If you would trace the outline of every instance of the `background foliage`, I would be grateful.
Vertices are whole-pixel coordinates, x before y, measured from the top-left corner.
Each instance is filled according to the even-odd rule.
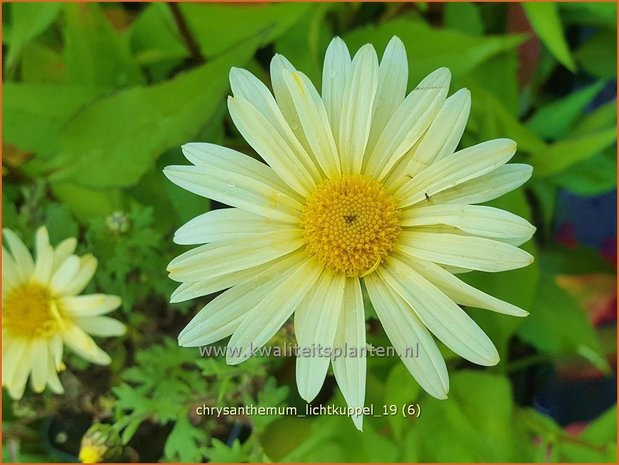
[[[101,342],[114,359],[111,367],[93,367],[71,356],[62,375],[65,396],[27,394],[19,403],[3,396],[4,459],[11,461],[74,461],[83,432],[95,421],[114,425],[110,439],[125,445],[122,460],[159,461],[560,461],[616,461],[616,407],[589,412],[579,419],[592,422],[577,430],[548,415],[538,397],[550,380],[584,372],[613,385],[616,324],[594,325],[615,297],[615,266],[594,249],[557,241],[559,199],[565,192],[593,198],[616,189],[616,7],[615,3],[447,4],[177,4],[3,4],[3,222],[29,241],[37,226],[46,223],[53,241],[79,235],[82,251],[93,251],[101,265],[91,288],[122,296],[124,305],[117,315],[130,327],[125,338]],[[524,246],[538,258],[533,266],[505,274],[466,274],[469,283],[531,311],[525,320],[468,309],[496,343],[503,361],[496,367],[479,369],[445,351],[452,381],[449,401],[437,401],[424,394],[396,358],[369,359],[367,405],[420,403],[423,410],[419,419],[397,416],[366,418],[364,434],[356,431],[349,419],[338,417],[203,417],[195,415],[196,405],[293,405],[304,409],[294,384],[293,359],[254,359],[232,368],[219,358],[201,358],[196,350],[177,348],[176,335],[203,302],[168,304],[173,285],[164,273],[167,262],[181,251],[170,241],[173,230],[192,217],[216,206],[165,181],[162,166],[183,162],[179,146],[186,141],[211,141],[252,153],[232,125],[225,108],[230,66],[246,67],[268,82],[268,63],[274,52],[282,53],[318,84],[325,47],[335,34],[342,36],[353,51],[368,41],[381,53],[393,34],[403,39],[409,55],[411,88],[436,67],[448,66],[453,74],[452,90],[467,86],[472,92],[472,112],[462,146],[497,137],[510,137],[518,142],[517,160],[534,165],[534,176],[527,186],[492,203],[530,219],[539,228],[535,240]],[[344,404],[330,376],[317,402]],[[379,324],[369,319],[369,343],[389,344]],[[292,328],[285,327],[270,344],[293,342]]]

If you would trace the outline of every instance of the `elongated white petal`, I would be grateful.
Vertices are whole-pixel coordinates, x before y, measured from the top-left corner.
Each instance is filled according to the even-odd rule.
[[[2,246],[2,292],[3,296],[9,294],[7,293],[21,282],[21,278],[18,274],[17,270],[17,266],[11,254]]]
[[[379,66],[379,71],[378,86],[374,104],[374,110],[371,129],[368,144],[367,151],[371,152],[378,138],[396,110],[405,98],[408,79],[408,64],[405,47],[399,38],[394,36],[387,45]]]
[[[304,243],[302,232],[298,230],[282,230],[280,231],[256,234],[245,238],[225,240],[200,246],[182,254],[171,261],[168,268],[170,278],[177,281],[198,281],[213,278],[259,265],[287,254],[301,247]]]
[[[98,263],[96,258],[92,254],[87,254],[80,258],[79,269],[74,278],[59,294],[67,296],[76,295],[80,293],[85,289],[92,279],[97,268]]]
[[[421,321],[407,302],[389,288],[390,287],[376,272],[365,278],[367,290],[375,310],[388,337],[406,367],[419,384],[431,395],[439,399],[446,399],[449,389],[449,379],[446,365],[434,340]]]
[[[47,230],[45,227],[41,227],[36,230],[35,239],[36,257],[34,273],[33,277],[40,283],[44,285],[48,284],[51,276],[54,257],[54,251],[49,242],[49,238]]]
[[[51,280],[50,287],[54,294],[55,295],[64,295],[66,290],[75,278],[80,268],[81,260],[76,256],[71,254],[54,273]]]
[[[366,334],[363,298],[359,278],[347,278],[343,303],[333,345],[333,349],[342,353],[348,348],[354,348],[357,352],[357,356],[344,356],[334,357],[332,362],[333,370],[337,383],[348,405],[352,407],[361,409],[364,405],[365,398],[367,359],[365,355],[366,341]],[[358,430],[363,430],[363,415],[355,415],[351,417]]]
[[[420,226],[440,224],[453,226],[471,234],[491,238],[511,238],[528,240],[537,229],[524,219],[507,211],[491,207],[453,204],[441,204],[415,207],[403,210],[400,217],[400,226]]]
[[[400,259],[409,264],[412,268],[423,276],[458,304],[491,310],[495,312],[513,316],[522,317],[527,316],[528,312],[514,305],[496,298],[477,289],[460,280],[451,273],[438,265],[429,261],[407,256]]]
[[[91,335],[104,337],[123,336],[126,332],[126,326],[118,320],[104,316],[94,316],[92,317],[76,318],[75,321],[79,327]]]
[[[16,273],[20,280],[20,282],[24,282],[30,279],[34,270],[34,261],[29,251],[20,238],[11,230],[4,227],[3,232],[10,251],[16,265],[15,269]]]
[[[317,347],[332,348],[342,307],[346,277],[342,274],[334,274],[326,269],[319,278],[311,295],[311,299],[307,299],[300,305],[295,314],[295,334],[300,348],[306,347],[311,348],[314,343]],[[330,362],[330,357],[321,357],[316,354],[309,356],[303,356],[301,351],[296,360],[296,376],[297,384],[301,397],[309,403],[314,399],[319,392],[324,382]]]
[[[179,345],[187,347],[196,347],[210,344],[230,335],[237,329],[247,313],[272,292],[294,271],[296,267],[305,257],[304,253],[300,252],[291,255],[271,265],[260,272],[252,274],[241,282],[220,295],[204,306],[179,334]]]
[[[91,317],[106,314],[118,308],[122,302],[120,297],[111,295],[101,294],[89,294],[91,295],[72,296],[62,297],[57,300],[60,309],[62,313],[76,317]]]
[[[79,356],[93,363],[101,365],[108,365],[111,361],[110,356],[100,348],[97,345],[91,337],[87,334],[75,323],[68,323],[63,329],[61,335],[63,342],[66,345]]]
[[[338,144],[338,153],[342,153],[339,144],[341,137],[340,133],[341,121],[345,99],[346,90],[349,85],[352,72],[352,64],[350,54],[346,45],[341,38],[335,37],[330,43],[327,49],[324,62],[322,80],[322,99],[323,99],[336,144]]]
[[[447,68],[440,68],[429,75],[412,91],[400,105],[391,118],[382,132],[365,163],[365,172],[380,180],[384,179],[395,164],[418,141],[429,126],[441,107],[447,94],[451,75]]]
[[[34,361],[34,355],[32,345],[25,343],[25,346],[23,350],[18,364],[14,368],[12,377],[5,380],[3,378],[3,383],[5,383],[12,398],[19,399],[23,396],[28,377],[31,373]]]
[[[410,267],[390,256],[386,262],[386,266],[378,268],[377,272],[382,279],[410,305],[419,318],[433,334],[452,350],[464,358],[476,364],[489,366],[497,364],[499,360],[498,352],[489,338],[467,314],[442,292]]]
[[[312,173],[316,167],[312,165],[310,158],[291,131],[288,137],[282,136],[272,122],[256,109],[253,105],[243,98],[228,97],[228,106],[230,114],[237,128],[244,138],[290,188],[304,196],[308,195],[313,189],[321,175]]]
[[[454,152],[463,134],[468,118],[471,104],[470,93],[467,89],[461,89],[446,100],[430,126],[419,147],[410,161],[407,170],[408,175],[413,177],[436,161],[443,159]]]
[[[193,193],[222,202],[249,212],[277,220],[293,223],[300,217],[300,204],[276,188],[262,183],[256,179],[234,173],[224,173],[201,167],[187,166],[169,166],[164,169],[164,173],[172,182]]]
[[[490,172],[505,164],[514,154],[516,150],[516,144],[510,139],[497,139],[473,146],[462,150],[433,164],[429,167],[415,176],[396,192],[396,196],[402,199],[401,207],[405,207],[425,200],[445,190]]]
[[[284,80],[284,71],[295,72],[296,68],[283,56],[279,54],[275,54],[270,63],[270,72],[273,91],[277,104],[280,109],[283,116],[289,125],[296,137],[309,155],[312,155],[310,146],[302,129],[300,119],[287,86]]]
[[[433,195],[432,199],[437,203],[477,204],[489,201],[499,197],[523,185],[532,176],[532,166],[524,164],[506,164],[487,174],[460,184]]]
[[[252,214],[236,208],[212,210],[194,218],[177,230],[174,236],[174,243],[185,245],[202,244],[221,240],[247,237],[258,233],[275,232],[279,230],[291,229],[291,224],[272,220],[262,216]]]
[[[353,60],[350,80],[346,86],[342,105],[341,120],[339,128],[339,134],[338,149],[343,166],[342,171],[347,174],[360,174],[372,120],[373,108],[378,82],[378,60],[374,48],[367,43],[358,51]]]
[[[7,387],[11,385],[15,377],[15,373],[18,367],[19,366],[24,364],[22,361],[26,348],[27,339],[11,337],[9,341],[5,343],[6,336],[3,336],[3,346],[2,373],[2,377],[3,385]]]
[[[312,83],[303,73],[283,70],[284,80],[300,120],[301,126],[312,152],[327,177],[335,177],[341,173],[340,163],[337,150],[323,101]]]
[[[439,263],[482,271],[493,272],[503,271],[525,267],[533,262],[533,257],[527,252],[511,245],[489,239],[445,233],[446,234],[409,231],[405,231],[400,234],[399,243],[396,249],[401,251],[407,255]]]
[[[46,340],[42,338],[35,338],[30,341],[31,349],[33,353],[33,361],[31,379],[32,390],[37,393],[40,393],[44,390],[48,380],[49,365],[48,348],[48,344]]]
[[[294,311],[310,289],[314,287],[316,281],[321,273],[322,269],[312,257],[299,264],[293,272],[275,289],[247,313],[237,330],[233,334],[228,344],[227,364],[238,364],[251,356],[250,348],[259,348],[269,341]]]
[[[53,265],[52,269],[54,273],[57,270],[68,257],[74,253],[77,245],[77,241],[76,238],[69,238],[64,240],[59,244],[55,247]]]

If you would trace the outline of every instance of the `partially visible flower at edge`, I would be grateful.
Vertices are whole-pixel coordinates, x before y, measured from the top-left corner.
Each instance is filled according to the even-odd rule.
[[[229,74],[233,96],[228,99],[229,112],[239,132],[267,165],[233,150],[208,143],[185,144],[182,151],[192,166],[168,166],[163,172],[172,182],[192,192],[235,207],[210,211],[181,226],[173,239],[179,244],[200,246],[177,257],[168,266],[170,278],[181,283],[170,300],[178,302],[224,290],[193,318],[179,336],[181,346],[203,346],[229,336],[227,363],[238,364],[250,356],[249,348],[264,345],[293,313],[299,347],[364,348],[366,343],[362,280],[385,332],[409,371],[427,392],[438,399],[446,399],[450,384],[446,366],[433,336],[459,355],[478,365],[496,365],[500,356],[490,339],[459,305],[472,306],[521,317],[528,313],[460,281],[456,274],[472,270],[496,272],[520,268],[533,263],[533,256],[517,247],[531,238],[536,228],[512,213],[481,204],[517,188],[531,177],[531,165],[506,164],[516,152],[515,141],[497,139],[456,151],[470,112],[470,92],[463,88],[447,98],[451,75],[447,68],[438,68],[407,95],[408,63],[403,43],[395,36],[389,43],[379,64],[375,49],[367,43],[352,58],[345,43],[336,37],[328,47],[324,63],[321,95],[308,78],[281,55],[273,57],[270,68],[273,93],[247,70],[233,68]],[[341,357],[332,361],[334,376],[349,406],[361,408],[365,400],[366,358]],[[327,357],[297,357],[296,379],[300,395],[310,403],[321,389],[331,361]],[[406,348],[418,341],[420,349],[417,357],[405,357]],[[362,428],[362,417],[355,416],[355,426]]]
[[[122,300],[117,296],[101,294],[79,295],[86,287],[92,278],[97,267],[97,259],[90,254],[79,257],[74,254],[77,243],[75,238],[66,239],[55,248],[50,245],[47,229],[43,226],[36,231],[35,238],[36,255],[35,259],[19,237],[11,229],[3,228],[4,238],[11,252],[2,247],[2,381],[12,398],[22,398],[29,375],[32,390],[40,394],[48,385],[54,393],[62,394],[63,388],[57,373],[65,368],[62,360],[64,344],[81,357],[95,364],[106,365],[111,362],[110,356],[99,347],[90,336],[118,336],[125,333],[125,326],[117,320],[103,316],[119,307]]]

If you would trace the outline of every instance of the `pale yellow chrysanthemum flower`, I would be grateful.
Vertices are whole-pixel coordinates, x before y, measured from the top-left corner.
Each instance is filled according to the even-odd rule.
[[[506,164],[517,150],[513,140],[497,139],[455,152],[465,127],[470,107],[470,92],[463,88],[447,99],[451,73],[445,67],[434,71],[406,96],[408,65],[404,44],[395,37],[389,42],[380,64],[373,46],[365,44],[352,59],[343,40],[334,38],[325,56],[321,96],[307,77],[279,54],[270,62],[273,93],[249,71],[234,68],[229,75],[234,96],[228,99],[229,112],[238,130],[267,164],[227,148],[207,143],[191,143],[183,146],[183,153],[193,166],[168,166],[164,172],[171,181],[192,192],[237,207],[210,211],[181,226],[174,237],[176,244],[204,244],[175,258],[169,265],[170,278],[182,283],[172,296],[173,303],[228,289],[204,307],[179,335],[181,346],[202,346],[230,336],[228,362],[236,365],[250,356],[247,349],[264,345],[293,313],[297,342],[301,347],[362,348],[366,343],[362,280],[385,331],[409,371],[431,396],[446,399],[449,383],[445,364],[432,335],[470,362],[494,366],[500,359],[493,343],[458,304],[524,317],[526,311],[479,291],[454,276],[468,270],[495,272],[528,266],[534,257],[517,247],[532,237],[535,228],[522,218],[496,208],[475,205],[498,197],[522,185],[533,173],[530,165]],[[332,361],[335,377],[350,407],[364,406],[366,361],[365,357],[340,357]],[[322,387],[330,361],[328,357],[298,357],[296,376],[300,394],[309,403]],[[419,357],[404,356],[406,349],[419,343]]]
[[[89,335],[102,336],[117,336],[125,333],[125,327],[121,322],[103,315],[119,307],[122,300],[116,296],[100,294],[80,295],[94,275],[98,261],[90,254],[80,257],[74,254],[77,242],[75,238],[66,239],[55,248],[50,245],[47,229],[41,226],[36,232],[36,256],[35,260],[20,238],[10,229],[3,229],[5,241],[11,251],[2,248],[2,383],[14,399],[22,398],[29,375],[32,390],[40,394],[48,384],[53,393],[63,393],[63,388],[56,372],[64,369],[62,358],[64,344],[83,358],[96,364],[107,365],[111,360],[108,354],[98,347]]]

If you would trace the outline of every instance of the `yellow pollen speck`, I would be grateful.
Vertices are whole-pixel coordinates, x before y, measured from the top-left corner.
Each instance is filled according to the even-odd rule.
[[[10,332],[13,336],[26,337],[45,337],[53,335],[58,330],[58,318],[54,313],[52,307],[52,299],[48,290],[44,287],[35,283],[30,283],[18,287],[12,290],[5,300],[3,307],[3,327]]]
[[[361,276],[373,272],[389,253],[395,244],[399,233],[398,211],[393,198],[386,192],[380,183],[366,176],[359,175],[341,177],[323,182],[307,198],[301,223],[309,253],[314,256],[327,268],[335,272],[344,273],[348,276]]]

